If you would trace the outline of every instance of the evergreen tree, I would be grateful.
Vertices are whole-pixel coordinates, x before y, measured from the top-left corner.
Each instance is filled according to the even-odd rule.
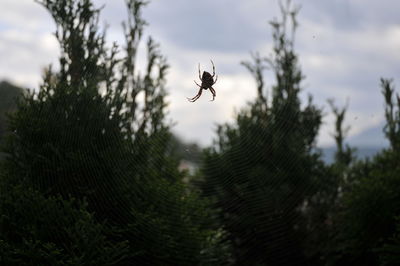
[[[400,262],[400,218],[398,215],[396,218],[396,231],[392,236],[392,237],[388,239],[382,247],[376,250],[378,252],[381,265],[388,266],[394,266],[399,264]]]
[[[348,105],[347,105],[341,109],[335,106],[334,101],[331,99],[328,101],[334,114],[336,119],[335,124],[335,132],[333,135],[336,144],[337,150],[335,154],[335,161],[334,159],[335,164],[341,167],[348,167],[354,159],[353,154],[354,150],[352,150],[348,144],[344,145],[344,140],[347,134],[351,127],[344,128],[343,125],[345,117],[346,112]]]
[[[110,230],[101,223],[97,222],[92,214],[88,212],[86,203],[72,199],[65,200],[58,196],[46,197],[37,191],[21,186],[14,186],[5,191],[3,186],[0,196],[0,265],[28,266],[33,265],[97,265],[118,265],[124,258],[128,252],[128,240],[117,243],[109,238]]]
[[[385,99],[385,112],[386,124],[384,128],[384,132],[386,136],[390,143],[391,149],[395,151],[400,151],[400,96],[398,93],[394,98],[394,93],[395,91],[392,80],[388,79],[383,79],[382,77],[381,81],[382,93]]]
[[[128,242],[128,248],[115,263],[122,265],[144,264],[157,265],[170,265],[219,264],[228,258],[229,252],[220,245],[221,230],[209,227],[213,222],[206,203],[193,193],[188,193],[181,181],[182,176],[168,146],[170,135],[169,126],[165,121],[165,77],[168,66],[157,45],[150,37],[147,42],[147,63],[144,75],[140,75],[136,65],[136,58],[146,22],[141,18],[141,11],[146,2],[138,0],[127,0],[128,20],[123,25],[126,42],[122,50],[115,43],[110,49],[105,43],[105,31],[100,31],[98,24],[100,10],[95,8],[89,0],[39,0],[49,12],[56,23],[56,37],[61,47],[61,55],[59,60],[60,70],[56,72],[49,67],[38,92],[32,92],[21,99],[17,111],[10,120],[11,134],[7,141],[5,150],[8,154],[3,166],[1,185],[3,191],[16,186],[37,191],[45,198],[58,197],[66,201],[74,198],[87,203],[87,211],[91,212],[96,222],[105,226],[106,240],[118,246]],[[11,240],[3,239],[2,248],[12,246]]]
[[[306,234],[304,244],[304,253],[306,254],[309,265],[325,265],[327,261],[327,254],[332,248],[333,242],[330,240],[335,236],[336,224],[334,224],[334,219],[339,207],[339,203],[345,186],[348,181],[348,173],[355,160],[353,154],[354,150],[347,145],[344,140],[350,127],[344,128],[344,122],[347,109],[347,105],[339,109],[331,98],[328,102],[335,117],[334,132],[332,135],[334,137],[337,149],[335,153],[335,159],[333,163],[329,165],[322,163],[318,164],[319,173],[312,181],[312,192],[305,202],[303,213],[305,219],[304,228]]]
[[[298,10],[282,6],[282,20],[272,22],[274,46],[272,57],[264,58],[257,54],[253,54],[253,62],[243,62],[244,66],[256,77],[258,95],[256,99],[237,115],[235,123],[219,126],[216,143],[206,152],[202,172],[204,176],[202,187],[204,194],[214,198],[216,207],[220,210],[220,218],[229,233],[234,246],[234,253],[237,265],[301,265],[305,262],[301,244],[302,233],[298,229],[302,221],[300,210],[310,190],[311,182],[318,172],[319,155],[313,152],[317,133],[321,122],[321,112],[313,103],[310,95],[307,105],[303,106],[300,99],[301,83],[304,77],[298,65],[298,58],[294,50],[294,34],[297,26],[296,15]],[[271,94],[266,93],[263,71],[268,66],[274,71],[275,81]]]
[[[328,265],[380,265],[396,265],[400,262],[396,254],[398,247],[396,228],[398,222],[397,218],[400,214],[400,195],[399,191],[400,183],[400,153],[397,145],[400,134],[399,126],[400,118],[399,114],[400,106],[400,100],[393,101],[394,89],[390,80],[381,79],[382,92],[385,100],[386,123],[384,131],[391,144],[389,148],[382,151],[371,159],[357,162],[348,169],[346,179],[341,185],[343,194],[339,201],[338,209],[333,220],[334,226],[330,236],[330,247],[326,255]]]

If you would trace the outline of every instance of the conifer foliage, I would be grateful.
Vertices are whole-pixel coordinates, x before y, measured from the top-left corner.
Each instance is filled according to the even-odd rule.
[[[128,19],[123,24],[125,43],[121,49],[116,43],[109,47],[106,42],[106,32],[98,28],[100,9],[95,8],[90,0],[38,0],[49,12],[57,26],[55,34],[60,46],[59,70],[55,71],[50,67],[46,70],[39,91],[30,93],[20,100],[17,112],[11,117],[10,126],[11,133],[6,143],[7,157],[2,167],[1,188],[3,193],[22,190],[21,197],[25,193],[34,200],[18,202],[35,206],[47,206],[49,224],[57,224],[57,201],[67,214],[86,216],[75,220],[61,220],[58,228],[51,226],[46,234],[35,233],[40,219],[31,219],[33,234],[26,234],[31,248],[41,254],[51,251],[49,256],[43,255],[41,263],[55,265],[50,261],[57,261],[59,253],[76,248],[77,244],[68,240],[62,232],[81,225],[84,231],[94,222],[92,237],[84,238],[91,244],[81,245],[80,254],[87,254],[94,246],[102,255],[103,262],[89,257],[84,257],[79,261],[72,257],[62,258],[59,265],[130,265],[146,263],[153,265],[194,265],[203,263],[214,264],[227,259],[219,247],[221,230],[211,229],[209,225],[213,223],[205,202],[193,193],[189,193],[181,181],[182,176],[167,146],[170,138],[169,126],[165,121],[165,77],[168,65],[156,42],[149,37],[147,43],[147,63],[142,75],[138,70],[136,60],[146,23],[141,16],[141,11],[146,3],[139,0],[126,0]],[[21,253],[22,232],[16,237],[0,231],[1,248],[11,254]],[[17,219],[17,214],[6,214],[13,205],[2,204],[0,210],[8,219],[0,220],[2,229],[8,220]],[[17,211],[30,207],[20,205]],[[14,230],[26,230],[17,225]],[[2,261],[11,261],[6,257],[0,257]],[[74,206],[79,209],[75,211],[69,209]],[[67,202],[73,199],[74,204]]]
[[[219,126],[217,138],[214,145],[206,152],[204,165],[202,169],[204,180],[202,187],[204,194],[214,198],[216,207],[220,210],[220,218],[229,233],[234,246],[234,253],[237,265],[300,265],[305,261],[302,254],[299,227],[301,223],[300,209],[308,193],[318,157],[313,151],[315,140],[321,121],[321,112],[313,103],[310,96],[307,104],[302,105],[300,100],[301,82],[304,78],[299,66],[298,58],[294,50],[294,34],[297,26],[296,17],[297,10],[282,6],[282,20],[271,22],[273,33],[273,56],[266,58],[254,53],[252,62],[242,63],[256,77],[258,96],[249,106],[238,114],[234,123]],[[275,82],[269,94],[266,88],[262,73],[267,67],[273,70]]]

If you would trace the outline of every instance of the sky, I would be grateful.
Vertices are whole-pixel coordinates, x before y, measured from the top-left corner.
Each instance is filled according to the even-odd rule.
[[[250,59],[250,52],[258,52],[264,56],[269,56],[272,46],[272,30],[268,22],[280,15],[278,0],[205,0],[201,1],[177,0],[152,0],[143,11],[143,16],[149,24],[145,30],[144,44],[149,34],[161,45],[161,52],[167,57],[170,67],[167,78],[168,119],[174,123],[173,131],[184,140],[197,142],[203,146],[210,145],[215,138],[217,125],[234,121],[235,114],[256,96],[256,86],[251,74],[239,63]],[[307,0],[292,0],[292,4],[301,7],[298,17],[299,27],[296,33],[295,47],[303,73],[306,77],[302,84],[302,98],[312,95],[316,104],[324,110],[323,124],[318,139],[318,146],[331,146],[334,142],[332,137],[334,117],[327,103],[327,99],[334,99],[339,108],[349,102],[345,125],[350,126],[349,139],[353,145],[381,146],[386,144],[382,132],[384,121],[383,99],[379,82],[381,77],[392,78],[399,93],[400,81],[399,73],[400,67],[400,0]],[[18,85],[34,89],[38,88],[44,67],[57,63],[59,48],[54,36],[55,26],[48,12],[40,5],[31,0],[0,0],[0,80],[5,79]],[[123,43],[121,23],[126,17],[124,0],[93,0],[96,6],[106,5],[102,10],[101,25],[108,24],[107,41]],[[202,97],[194,103],[188,102],[186,98],[195,96],[199,90],[192,80],[198,80],[197,64],[201,64],[202,70],[212,71],[211,58],[215,63],[218,81],[214,86],[217,93],[216,101],[210,102],[212,97],[209,91],[204,91]],[[265,70],[267,90],[275,83],[270,70]],[[144,55],[139,58],[139,67],[144,61]]]

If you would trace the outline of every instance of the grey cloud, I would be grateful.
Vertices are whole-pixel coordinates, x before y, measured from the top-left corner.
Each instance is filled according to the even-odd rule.
[[[271,10],[266,3],[260,9],[243,8],[243,1],[231,1],[227,0],[219,1],[213,1],[209,0],[201,1],[192,1],[176,0],[174,1],[152,1],[144,11],[144,15],[146,19],[150,24],[149,29],[154,32],[154,35],[172,42],[179,47],[189,47],[193,49],[214,50],[224,52],[232,52],[253,50],[256,43],[263,43],[271,39],[267,31],[269,27],[268,22],[272,16]],[[109,2],[105,2],[110,8],[107,7],[104,11],[106,16],[109,17],[114,24],[118,24],[121,20],[121,14],[125,17],[125,12],[122,5],[118,4],[111,6]],[[263,12],[253,17],[249,12]],[[254,24],[254,17],[261,17],[261,20]]]
[[[341,30],[347,30],[352,29],[361,30],[371,26],[377,27],[389,24],[399,24],[398,14],[398,10],[400,10],[400,2],[396,0],[385,0],[379,1],[371,0],[355,1],[341,0],[319,1],[315,0],[315,1],[302,2],[304,7],[300,13],[300,20],[303,18],[311,18],[322,23],[332,25],[332,26]]]
[[[189,139],[197,139],[203,143],[210,143],[210,139],[214,136],[215,123],[229,120],[225,99],[238,96],[234,103],[238,109],[245,104],[245,98],[249,90],[254,88],[254,84],[233,85],[224,91],[222,86],[224,75],[239,76],[248,75],[247,71],[238,63],[242,60],[248,60],[250,51],[261,50],[263,55],[268,55],[271,44],[271,29],[267,22],[279,15],[278,1],[257,0],[247,1],[236,0],[202,1],[172,0],[164,1],[153,0],[144,11],[144,16],[150,24],[145,32],[161,43],[161,49],[168,58],[172,66],[168,82],[171,95],[170,117],[179,124],[174,128],[182,135]],[[398,13],[400,2],[393,0],[377,1],[373,0],[355,1],[338,0],[326,1],[292,1],[303,5],[299,15],[300,28],[297,33],[296,50],[300,56],[300,63],[306,76],[303,97],[308,93],[313,94],[318,105],[326,106],[326,98],[337,98],[339,104],[344,102],[346,97],[350,96],[349,112],[353,115],[363,112],[381,113],[383,108],[379,85],[379,77],[396,77],[400,68],[398,51],[395,55],[397,40],[393,41],[392,46],[387,44],[391,37],[383,34],[387,28],[399,25]],[[7,75],[18,79],[40,75],[40,68],[56,59],[57,53],[42,46],[40,37],[43,32],[51,33],[55,30],[50,17],[43,8],[29,0],[6,0],[7,9],[0,9],[0,35],[9,30],[18,30],[21,34],[30,38],[27,42],[1,39],[0,46],[2,61],[0,65],[0,77]],[[192,79],[196,78],[197,63],[201,62],[203,67],[208,68],[208,61],[211,56],[216,60],[217,70],[221,78],[221,82],[216,101],[211,106],[207,100],[186,106],[185,97],[194,94],[195,87],[191,87]],[[106,5],[101,19],[110,23],[109,38],[122,37],[121,22],[126,16],[123,0],[95,0],[96,6]],[[310,62],[310,56],[327,58],[322,67]],[[273,82],[271,73],[266,71],[268,87]],[[190,85],[184,85],[181,80],[190,80]],[[28,65],[28,61],[41,63]],[[395,84],[400,87],[399,79]]]

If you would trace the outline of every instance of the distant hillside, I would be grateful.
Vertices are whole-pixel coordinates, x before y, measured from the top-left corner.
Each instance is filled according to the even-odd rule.
[[[363,131],[356,135],[349,137],[347,141],[350,145],[350,146],[359,147],[357,146],[364,147],[387,147],[389,144],[387,138],[386,140],[383,130],[384,124],[383,122],[377,126],[367,129]]]
[[[361,146],[362,147],[355,147],[356,149],[355,156],[359,159],[371,158],[372,157],[384,148],[384,147],[381,146],[377,147],[370,146],[372,147],[364,146],[365,147]],[[328,147],[326,148],[321,148],[322,152],[323,152],[322,159],[327,163],[333,163],[336,150],[336,147]]]
[[[383,130],[384,124],[383,122],[377,126],[367,129],[356,135],[349,137],[346,141],[350,146],[352,148],[356,148],[355,156],[359,159],[364,159],[368,157],[372,157],[380,151],[385,148],[389,146],[388,140],[386,139]],[[323,160],[327,163],[332,163],[334,160],[334,155],[336,151],[336,147],[331,147],[321,148],[323,152]]]
[[[383,130],[384,124],[383,122],[377,126],[368,129],[363,131],[356,135],[349,137],[346,141],[350,146],[352,148],[356,148],[355,156],[359,159],[364,159],[368,157],[372,157],[380,151],[385,148],[389,146],[388,140],[386,139]],[[336,147],[332,146],[333,147],[327,147],[321,148],[323,155],[323,160],[327,163],[332,163],[334,160],[334,155],[336,151]]]
[[[12,84],[6,81],[1,81],[0,84],[0,114],[2,114],[5,112],[14,110],[16,108],[15,99],[24,92],[24,89],[23,89]]]
[[[15,100],[18,97],[25,91],[21,88],[13,85],[10,83],[6,81],[1,81],[0,84],[0,143],[5,133],[7,128],[7,123],[6,125],[7,118],[6,113],[12,112],[13,111],[17,108]]]

